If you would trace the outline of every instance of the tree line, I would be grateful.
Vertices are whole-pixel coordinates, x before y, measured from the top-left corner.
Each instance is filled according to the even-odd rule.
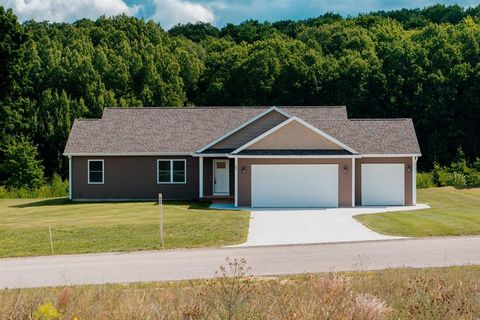
[[[144,107],[211,105],[347,105],[350,117],[409,117],[413,118],[423,155],[419,164],[421,168],[430,169],[434,163],[449,164],[460,146],[469,162],[473,162],[480,154],[480,6],[466,9],[459,6],[438,5],[422,9],[376,12],[349,17],[328,13],[312,19],[296,21],[262,22],[250,20],[237,25],[228,24],[222,28],[203,23],[178,25],[166,32],[158,23],[122,15],[110,18],[102,17],[95,21],[85,19],[70,23],[55,23],[28,21],[20,24],[12,11],[0,8],[0,163],[11,163],[11,154],[19,156],[18,148],[35,153],[42,164],[38,166],[48,178],[56,172],[66,178],[68,167],[62,153],[73,119],[83,117],[100,117],[105,107]],[[13,173],[0,164],[0,181],[9,181]]]

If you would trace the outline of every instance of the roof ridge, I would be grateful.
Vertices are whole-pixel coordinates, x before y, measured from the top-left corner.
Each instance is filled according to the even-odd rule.
[[[351,121],[403,121],[410,120],[413,118],[360,118],[355,118],[353,119],[348,119]]]
[[[346,106],[199,106],[187,107],[183,106],[175,107],[170,106],[166,107],[160,107],[107,107],[104,109],[117,110],[133,110],[154,109],[158,110],[167,109],[179,109],[177,110],[194,109],[196,110],[201,109],[213,109],[226,108],[224,109],[230,108],[253,109],[260,109],[276,107],[281,109],[284,108],[303,108],[316,109],[325,108],[325,109],[329,108],[333,109],[334,108],[346,108]]]

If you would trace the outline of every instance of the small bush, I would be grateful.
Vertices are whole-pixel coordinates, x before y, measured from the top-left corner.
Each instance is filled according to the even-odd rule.
[[[465,158],[465,155],[460,147],[457,153],[456,159],[451,162],[449,166],[441,166],[437,163],[434,164],[434,169],[430,172],[434,185],[442,187],[447,186],[461,187],[466,186],[480,186],[480,158],[478,158],[472,163],[468,163]],[[430,178],[421,174],[417,174],[417,186],[420,188],[428,187]]]
[[[478,172],[480,172],[480,158],[477,157],[474,162],[473,165],[473,169]]]
[[[38,306],[37,310],[34,315],[34,319],[37,320],[55,320],[59,319],[61,315],[59,311],[54,307],[52,303],[47,303]]]
[[[467,185],[472,186],[480,186],[480,171],[473,171],[466,177],[467,179]]]
[[[445,177],[445,185],[448,186],[461,187],[466,186],[466,177],[464,174],[455,172],[453,173],[447,173]]]
[[[29,189],[24,187],[20,188],[8,188],[4,186],[0,186],[0,199],[3,198],[47,198],[68,196],[69,183],[68,180],[62,181],[61,177],[56,173],[52,178],[50,182],[39,187],[34,189]]]
[[[423,173],[417,173],[417,187],[420,188],[431,188],[436,186],[434,182],[433,175],[434,174],[430,172],[427,172]]]

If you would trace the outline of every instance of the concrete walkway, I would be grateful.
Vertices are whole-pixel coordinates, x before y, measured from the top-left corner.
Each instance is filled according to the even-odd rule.
[[[58,256],[6,259],[0,259],[0,288],[55,286],[69,284],[92,284],[191,279],[212,277],[220,265],[225,263],[225,258],[245,258],[254,275],[277,275],[310,272],[372,270],[393,267],[435,267],[470,264],[480,264],[480,237],[445,237],[442,238],[408,239],[332,244],[280,246],[178,250]]]
[[[249,246],[299,244],[328,243],[398,239],[402,237],[387,236],[379,234],[366,227],[354,219],[354,215],[394,211],[407,211],[430,208],[422,203],[415,206],[366,207],[314,209],[262,209],[242,208],[251,211],[251,217],[247,242],[237,246]],[[224,209],[232,209],[232,205],[216,204],[211,208]]]

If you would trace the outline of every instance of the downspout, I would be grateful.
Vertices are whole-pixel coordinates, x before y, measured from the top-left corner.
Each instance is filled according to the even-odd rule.
[[[412,157],[412,205],[416,205],[417,191],[416,183],[417,167],[417,162],[418,158],[419,157],[416,156]]]
[[[355,177],[355,158],[352,158],[352,170],[351,168],[352,176],[352,207],[355,207],[355,188],[356,190],[355,182],[356,184]]]
[[[69,166],[69,200],[72,200],[72,156],[68,156]]]
[[[204,185],[203,181],[204,177],[203,170],[204,165],[203,164],[203,158],[201,155],[199,158],[199,197],[200,199],[203,198],[204,194]]]
[[[234,203],[235,207],[238,207],[238,159],[236,156],[234,159],[234,172],[235,188]]]

